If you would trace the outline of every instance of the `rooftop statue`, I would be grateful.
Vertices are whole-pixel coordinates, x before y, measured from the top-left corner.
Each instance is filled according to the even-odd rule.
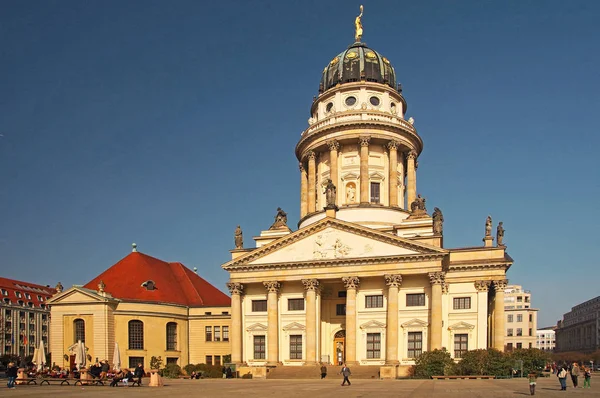
[[[443,215],[440,209],[436,207],[435,207],[432,215],[433,221],[433,233],[437,235],[443,235],[443,224],[444,220]]]
[[[279,206],[277,209],[277,213],[275,217],[275,221],[269,229],[273,230],[274,229],[278,229],[282,228],[284,229],[288,229],[287,222],[287,213],[283,211]]]
[[[240,225],[238,225],[235,231],[234,240],[236,249],[242,249],[243,247],[243,233],[241,229]]]
[[[497,246],[502,247],[506,245],[503,242],[504,235],[505,231],[503,227],[503,222],[499,222],[497,229],[496,240]]]
[[[427,212],[425,203],[426,199],[424,198],[419,194],[411,204],[410,206],[411,208],[411,217],[416,218],[427,216]]]
[[[361,18],[363,14],[363,5],[360,5],[360,12],[359,16],[356,17],[355,22],[355,42],[360,42],[362,38],[363,32],[363,26],[362,28]]]
[[[331,179],[329,179],[325,189],[326,201],[326,208],[336,208],[336,202],[337,190]]]
[[[485,237],[489,237],[491,236],[492,226],[492,220],[491,216],[488,215],[485,226]]]

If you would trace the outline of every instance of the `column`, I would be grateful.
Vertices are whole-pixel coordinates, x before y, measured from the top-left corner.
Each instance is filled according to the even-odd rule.
[[[330,178],[336,187],[338,192],[342,191],[338,185],[339,184],[338,177],[338,151],[340,146],[339,142],[335,140],[332,140],[327,142],[330,152]],[[336,200],[336,204],[340,202]]]
[[[387,146],[389,150],[389,174],[388,178],[389,186],[388,188],[389,192],[389,207],[398,207],[398,176],[397,178],[398,160],[397,151],[398,143],[394,141],[390,141]]]
[[[315,163],[316,155],[314,151],[309,151],[307,155],[308,159],[308,190],[307,194],[308,196],[307,200],[308,208],[307,210],[309,214],[316,211],[316,165]]]
[[[474,285],[478,293],[477,294],[477,342],[476,349],[487,349],[487,331],[488,299],[488,291],[492,281],[479,280],[474,282]]]
[[[301,175],[301,184],[300,189],[301,193],[300,204],[301,207],[300,212],[300,218],[303,218],[307,213],[308,204],[307,203],[307,195],[308,197],[307,188],[308,190],[307,172],[303,162],[299,162],[299,167]]]
[[[442,349],[442,287],[445,282],[445,274],[442,272],[434,272],[429,274],[431,286],[431,297],[430,304],[431,310],[430,333],[430,345],[429,350],[438,349]]]
[[[388,287],[387,308],[387,313],[386,326],[387,330],[386,343],[386,364],[391,365],[399,364],[398,357],[398,292],[402,282],[402,276],[398,274],[394,275],[384,275],[385,282]]]
[[[346,336],[345,345],[346,355],[345,362],[349,365],[358,363],[356,360],[356,294],[359,283],[359,278],[355,276],[348,277],[343,277],[342,280],[347,290],[346,305]]]
[[[316,279],[303,279],[302,282],[306,292],[306,358],[305,365],[312,365],[317,364],[317,344],[318,338],[317,333],[316,320],[317,309],[316,302],[316,296],[319,286],[319,281]]]
[[[370,203],[369,192],[369,183],[368,164],[369,152],[368,148],[370,137],[368,136],[363,136],[359,138],[360,148],[360,202],[362,204],[366,204]]]
[[[397,153],[398,159],[397,158],[398,172],[398,185],[399,189],[398,204],[402,209],[407,209],[405,202],[405,191],[404,193],[405,187],[404,183],[405,169],[405,161],[404,154],[404,152]]]
[[[242,341],[243,337],[242,328],[242,312],[241,297],[243,293],[243,284],[236,282],[229,282],[227,286],[231,294],[231,329],[230,333],[231,349],[231,359],[232,363],[239,364],[243,363],[243,352],[242,354],[243,346]]]
[[[278,333],[279,329],[278,322],[278,295],[281,284],[276,281],[268,281],[263,283],[268,292],[267,297],[268,324],[267,339],[267,366],[276,366],[279,362],[279,357],[278,353],[279,343]]]
[[[417,155],[416,151],[412,150],[406,154],[407,160],[407,209],[410,209],[412,203],[416,198],[416,191],[417,193],[416,184],[416,169],[415,164]]]
[[[508,282],[507,280],[494,280],[493,284],[495,292],[494,307],[494,319],[493,342],[493,347],[501,351],[504,351],[505,320],[504,305],[504,291],[507,286]]]

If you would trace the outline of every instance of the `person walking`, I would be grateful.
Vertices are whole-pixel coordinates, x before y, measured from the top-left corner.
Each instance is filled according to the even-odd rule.
[[[326,377],[327,373],[327,368],[325,364],[323,362],[322,365],[320,369],[321,373],[321,379],[324,379]]]
[[[561,390],[566,391],[567,387],[566,383],[567,373],[566,367],[563,365],[558,372],[557,376],[559,380],[561,386]]]
[[[536,382],[538,375],[535,373],[533,372],[528,375],[529,382],[530,392],[531,395],[535,395],[535,392]]]
[[[350,370],[345,363],[344,364],[340,372],[343,376],[343,381],[341,385],[342,386],[344,386],[347,381],[349,387],[351,384],[349,377],[351,375],[351,371]]]
[[[137,376],[139,386],[141,386],[142,377],[146,374],[145,373],[142,362],[137,364],[139,365],[135,368],[134,375],[136,378]]]
[[[571,369],[571,377],[574,389],[578,387],[578,385],[579,367],[577,363],[573,363],[573,365]]]
[[[591,388],[590,382],[591,380],[591,369],[589,368],[585,368],[584,379],[584,383],[583,388]]]
[[[10,362],[6,371],[6,375],[8,380],[7,383],[7,387],[10,389],[15,389],[15,381],[17,377],[18,371],[17,367],[16,366],[13,362]]]

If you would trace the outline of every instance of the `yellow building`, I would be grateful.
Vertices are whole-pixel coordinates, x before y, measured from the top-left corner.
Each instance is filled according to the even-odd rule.
[[[53,361],[58,365],[73,367],[75,359],[75,344],[79,339],[85,343],[88,361],[108,359],[112,365],[116,342],[119,347],[122,367],[135,367],[139,361],[149,368],[151,356],[160,356],[165,364],[176,363],[182,366],[192,363],[222,364],[224,356],[230,354],[230,298],[181,263],[168,263],[138,252],[135,245],[131,253],[84,286],[76,286],[64,291],[61,285],[57,286],[57,294],[47,301],[51,307],[50,350],[53,354]]]
[[[506,350],[511,351],[514,349],[540,348],[536,345],[537,340],[537,309],[531,307],[531,292],[523,289],[521,285],[508,285],[505,291],[505,297],[506,335],[505,342]]]
[[[392,376],[414,364],[414,358],[427,350],[446,348],[454,358],[460,358],[466,350],[490,347],[504,350],[504,290],[507,285],[506,272],[513,263],[502,240],[504,233],[501,223],[497,229],[497,241],[494,247],[491,216],[486,219],[482,246],[452,249],[443,246],[443,213],[437,208],[430,214],[422,197],[417,194],[417,166],[423,143],[412,118],[406,119],[407,104],[390,60],[358,40],[326,63],[316,97],[310,106],[311,117],[295,148],[300,170],[300,218],[297,232],[287,227],[287,215],[279,209],[273,225],[258,236],[254,248],[243,248],[241,244],[232,251],[232,260],[222,265],[231,277],[228,286],[232,295],[232,361],[252,366],[311,365],[321,362],[382,366],[382,375]]]

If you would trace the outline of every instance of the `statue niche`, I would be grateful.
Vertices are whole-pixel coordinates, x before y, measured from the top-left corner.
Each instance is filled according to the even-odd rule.
[[[352,204],[356,203],[356,186],[354,182],[351,182],[346,185],[346,204]]]

